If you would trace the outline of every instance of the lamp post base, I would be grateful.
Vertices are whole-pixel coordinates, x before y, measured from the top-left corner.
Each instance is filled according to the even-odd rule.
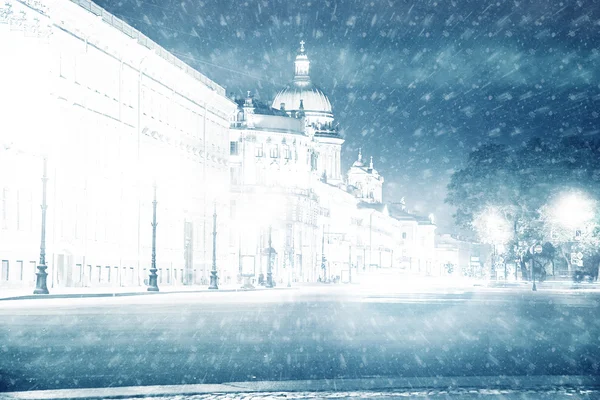
[[[212,269],[210,279],[210,284],[208,288],[208,289],[213,290],[218,290],[217,277],[217,273],[214,269],[213,271]]]
[[[532,286],[532,291],[537,291],[536,283],[534,282]]]
[[[269,273],[267,273],[267,277],[265,287],[270,288],[274,288],[272,275],[269,271]]]
[[[158,276],[156,272],[158,270],[154,269],[150,269],[149,281],[147,289],[147,291],[152,292],[157,292],[159,291],[158,284]]]
[[[38,265],[37,267],[38,271],[36,274],[36,286],[34,290],[33,294],[49,294],[49,292],[47,286],[47,278],[48,274],[46,272],[47,266],[43,265]]]
[[[251,289],[255,289],[255,288],[250,281],[250,277],[244,277],[244,282],[242,286],[241,287],[242,289],[246,289],[250,290]]]

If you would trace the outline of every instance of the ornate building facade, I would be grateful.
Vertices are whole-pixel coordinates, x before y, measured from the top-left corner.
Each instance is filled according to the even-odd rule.
[[[274,254],[273,273],[277,282],[339,279],[347,281],[374,274],[379,270],[393,270],[408,274],[433,274],[435,225],[431,219],[408,213],[405,207],[389,206],[383,203],[383,178],[374,167],[372,156],[366,164],[360,150],[357,159],[345,175],[341,171],[341,150],[344,140],[339,134],[331,103],[326,94],[310,80],[310,60],[302,41],[294,63],[294,77],[290,84],[278,93],[270,105],[256,101],[250,94],[244,99],[237,100],[238,108],[230,129],[230,145],[232,217],[238,222],[232,224],[230,244],[230,263],[238,263],[240,275],[264,277],[268,263],[268,249]]]
[[[0,286],[33,286],[40,245],[43,159],[47,166],[47,195],[46,256],[48,267],[48,286],[119,286],[144,285],[151,262],[153,186],[157,194],[157,221],[156,262],[160,285],[201,283],[207,277],[212,260],[212,215],[215,208],[219,217],[217,231],[226,232],[229,214],[229,124],[236,107],[225,95],[224,89],[177,59],[141,33],[88,0],[14,1],[0,4],[0,53],[6,62],[0,63],[2,120],[0,142]],[[225,240],[217,245],[217,264],[225,268],[228,248]]]

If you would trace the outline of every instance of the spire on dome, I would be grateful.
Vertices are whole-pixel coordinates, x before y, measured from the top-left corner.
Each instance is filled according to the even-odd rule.
[[[297,112],[296,113],[296,118],[298,118],[300,119],[305,117],[304,107],[303,100],[304,99],[300,99],[299,111]]]
[[[300,48],[300,52],[303,53],[305,52],[304,44],[305,44],[304,40],[301,40],[300,43],[301,47]]]
[[[370,163],[369,167],[372,171],[374,168],[373,162],[373,158],[371,155],[370,159]]]
[[[357,167],[361,168],[365,166],[364,165],[362,161],[362,150],[360,147],[358,152],[358,156],[357,160],[353,163],[352,167]]]

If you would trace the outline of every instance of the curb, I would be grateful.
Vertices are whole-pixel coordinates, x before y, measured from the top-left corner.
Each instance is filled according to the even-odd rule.
[[[240,288],[236,289],[222,289],[212,290],[208,289],[188,290],[157,292],[139,291],[141,292],[126,292],[104,293],[83,293],[71,294],[67,293],[63,294],[51,294],[27,295],[7,297],[0,297],[0,301],[19,300],[42,299],[59,299],[72,298],[76,299],[81,298],[95,298],[118,297],[125,297],[149,295],[163,295],[189,293],[220,293],[243,292],[265,291],[282,290],[298,290],[298,287],[275,287],[273,288],[264,288],[244,289]]]

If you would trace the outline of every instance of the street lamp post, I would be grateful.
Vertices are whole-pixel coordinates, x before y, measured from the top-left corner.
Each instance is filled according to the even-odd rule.
[[[532,247],[532,265],[531,269],[532,277],[532,291],[537,291],[537,289],[535,281],[535,256],[536,254],[540,254],[543,250],[542,245],[538,244]]]
[[[147,291],[155,292],[159,292],[158,283],[158,278],[156,264],[156,232],[157,224],[156,209],[157,211],[156,183],[154,183],[153,188],[153,212],[152,233],[152,242],[151,265],[149,277],[149,283]]]
[[[217,223],[216,200],[214,205],[213,220],[213,238],[212,261],[212,267],[211,272],[209,289],[214,290],[218,290],[218,277],[217,272],[216,253],[216,249]]]
[[[373,213],[376,211],[372,209],[369,218],[369,248],[368,269],[369,273],[371,271],[372,259],[372,221]]]
[[[272,266],[272,232],[272,225],[269,225],[268,240],[268,253],[267,274],[267,278],[266,285],[264,285],[268,288],[273,288]]]
[[[492,253],[491,272],[492,278],[493,280],[497,280],[496,265],[496,244],[494,243],[492,243]]]
[[[532,278],[532,291],[537,291],[537,289],[535,281],[535,268],[534,270],[535,264],[535,255],[532,255],[532,268],[531,272]]]
[[[47,267],[45,257],[45,244],[46,222],[46,212],[47,208],[46,199],[46,191],[48,178],[47,177],[47,158],[44,156],[43,161],[42,190],[42,203],[41,208],[42,212],[41,231],[40,257],[40,261],[37,267],[38,272],[36,274],[36,286],[33,294],[48,294],[49,292],[47,286],[47,273],[46,271]]]
[[[291,287],[291,266],[286,260],[287,278],[287,287]],[[287,260],[287,256],[286,259]]]

